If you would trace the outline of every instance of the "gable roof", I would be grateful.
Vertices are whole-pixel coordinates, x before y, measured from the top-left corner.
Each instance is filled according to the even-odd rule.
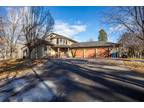
[[[74,48],[78,47],[82,48],[83,47],[112,47],[118,45],[117,43],[108,42],[100,41],[93,41],[89,42],[81,42],[72,44],[72,47],[76,47]]]
[[[55,37],[53,37],[53,39],[56,38],[66,39],[76,43],[78,42],[74,40],[65,36],[54,33],[49,34],[47,37],[53,35],[55,35]]]
[[[24,47],[23,48],[27,47],[28,46],[34,48],[40,45],[48,45],[53,46],[54,44],[50,42],[43,39],[40,39],[38,38],[31,41],[33,42],[30,43],[26,43]]]

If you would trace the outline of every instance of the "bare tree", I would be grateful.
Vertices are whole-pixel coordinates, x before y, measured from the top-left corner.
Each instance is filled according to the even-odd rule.
[[[24,7],[25,13],[24,11],[23,26],[23,35],[26,41],[29,52],[29,58],[31,57],[31,53],[33,49],[33,47],[36,43],[37,42],[36,39],[41,38],[39,39],[45,38],[48,34],[49,33],[50,33],[53,28],[54,22],[54,20],[49,11],[47,7]]]
[[[9,54],[5,56],[10,56],[12,58],[16,48],[16,45],[18,41],[21,34],[22,30],[21,22],[23,14],[22,12],[22,8],[10,7],[8,8],[7,9],[7,14],[4,18],[3,24],[4,23],[3,27],[4,35],[2,37],[4,38],[6,46],[6,54]]]
[[[128,49],[127,53],[129,57],[143,57],[144,55],[143,54],[144,52],[143,41],[137,37],[137,36],[132,33],[127,32],[125,33],[120,37],[119,42],[122,46],[123,44],[123,48],[127,48]]]
[[[76,55],[77,49],[73,49],[71,50],[72,56],[72,57],[76,57]]]
[[[140,6],[138,7],[120,7],[116,8],[114,7],[113,11],[112,11],[108,13],[104,13],[105,17],[104,18],[104,22],[107,23],[114,25],[121,25],[130,32],[136,35],[139,39],[143,40],[144,43],[144,7],[140,7]]]

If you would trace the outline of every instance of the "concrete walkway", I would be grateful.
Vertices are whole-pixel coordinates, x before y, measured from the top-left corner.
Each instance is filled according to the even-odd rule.
[[[144,74],[142,74],[132,71],[125,67],[108,65],[105,61],[106,60],[102,59],[95,60],[95,63],[92,63],[86,60],[68,59],[50,59],[52,60],[47,60],[47,61],[44,65],[40,65],[32,69],[32,71],[27,75],[20,78],[16,78],[10,81],[4,82],[0,82],[0,101],[59,101],[68,101],[72,102],[83,101],[89,102],[90,101],[144,101]]]

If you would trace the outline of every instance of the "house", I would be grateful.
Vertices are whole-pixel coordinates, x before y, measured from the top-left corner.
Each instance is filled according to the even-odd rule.
[[[99,41],[83,42],[78,42],[72,39],[55,33],[50,33],[46,38],[42,39],[39,39],[33,40],[37,42],[33,42],[36,44],[30,43],[32,44],[28,43],[26,44],[29,45],[34,48],[33,49],[31,54],[31,58],[49,57],[53,57],[68,58],[66,57],[73,58],[90,58],[105,57],[109,57],[111,55],[111,51],[113,50],[117,51],[119,46],[119,44],[110,42]],[[24,47],[23,50],[23,56],[26,57],[29,55],[29,52],[27,47]]]
[[[55,44],[53,44],[50,42],[43,39],[36,39],[34,40],[30,43],[26,43],[25,46],[20,49],[23,51],[23,58],[26,58],[30,56],[32,58],[39,58],[46,57],[51,55],[51,47]],[[29,54],[30,52],[29,53],[29,48],[32,49],[31,54]]]
[[[72,57],[71,51],[70,50],[73,44],[78,43],[78,42],[70,38],[54,33],[52,33],[46,37],[45,40],[46,40],[52,43],[53,44],[55,45],[51,47],[50,56],[59,57]]]
[[[76,43],[71,46],[71,50],[74,57],[77,58],[99,58],[103,57],[102,58],[106,57],[110,57],[111,55],[111,51],[113,50],[117,51],[118,49],[118,47],[119,45],[115,43],[110,42],[98,41],[93,41],[89,42],[82,42]]]

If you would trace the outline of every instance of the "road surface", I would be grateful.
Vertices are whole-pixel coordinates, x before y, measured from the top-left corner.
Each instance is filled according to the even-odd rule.
[[[29,75],[27,75],[23,77],[15,79],[6,83],[5,82],[1,84],[0,89],[0,101],[53,101],[62,102],[60,101],[69,102],[87,102],[110,101],[119,101],[117,102],[124,101],[144,101],[144,74],[136,72],[133,71],[123,66],[113,66],[108,64],[104,62],[104,59],[98,59],[93,63],[90,62],[86,60],[70,59],[50,59],[46,61],[44,65],[40,65],[32,69],[32,70]]]

